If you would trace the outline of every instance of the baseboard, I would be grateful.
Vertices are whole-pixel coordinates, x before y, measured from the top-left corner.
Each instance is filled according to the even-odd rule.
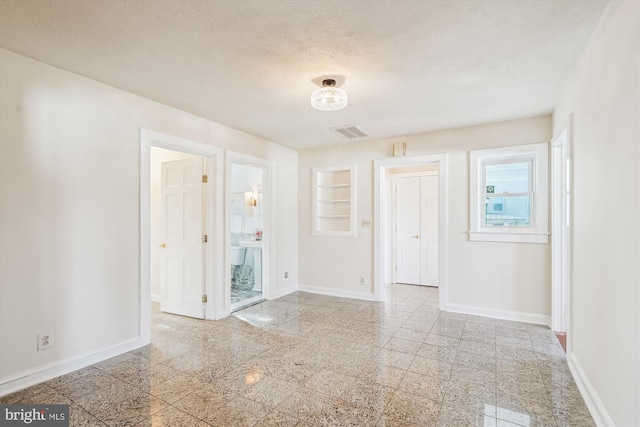
[[[494,318],[506,320],[530,323],[550,326],[551,322],[550,316],[546,315],[531,313],[519,312],[493,309],[455,304],[447,304],[444,310],[465,314],[474,315]]]
[[[160,294],[151,294],[151,302],[161,302],[161,298]]]
[[[598,427],[614,427],[615,424],[598,395],[595,389],[589,380],[582,368],[574,353],[567,356],[567,362],[576,383],[589,410],[594,421]]]
[[[298,286],[298,290],[301,291],[318,294],[340,297],[358,299],[372,301],[377,301],[373,293],[369,293],[350,291],[338,289],[313,286],[300,284]]]
[[[110,358],[141,347],[143,343],[137,338],[107,348],[95,353],[86,354],[71,358],[61,361],[48,364],[44,366],[0,379],[0,396],[6,395],[22,389],[54,378],[94,364]]]
[[[271,299],[276,299],[284,296],[294,292],[298,290],[298,286],[294,285],[289,287],[273,292],[271,296]]]

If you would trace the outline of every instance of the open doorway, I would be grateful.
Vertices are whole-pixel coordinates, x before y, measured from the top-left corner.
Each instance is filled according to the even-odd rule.
[[[227,150],[226,167],[226,197],[227,201],[226,218],[226,249],[227,253],[225,273],[225,313],[229,313],[270,298],[270,285],[276,279],[272,277],[274,270],[272,266],[275,252],[275,238],[273,222],[275,211],[273,203],[273,178],[276,168],[272,161]]]
[[[430,207],[420,207],[425,213],[431,208],[431,231],[436,226],[437,231],[419,244],[427,247],[430,240],[432,253],[436,248],[437,255],[431,257],[431,268],[422,269],[423,261],[428,262],[421,254],[418,260],[414,259],[414,270],[426,271],[424,275],[420,273],[419,281],[427,285],[430,280],[438,289],[439,309],[446,310],[447,261],[446,256],[447,240],[447,154],[436,154],[422,156],[400,157],[374,161],[374,225],[376,232],[374,236],[374,297],[379,300],[383,299],[384,284],[397,281],[395,269],[397,260],[396,217],[398,215],[395,194],[394,178],[416,176],[430,176],[438,178],[425,183],[425,189],[428,195],[417,203],[427,203],[430,198],[432,202]],[[410,240],[419,241],[425,232],[422,228],[421,231],[408,234]]]
[[[231,170],[231,233],[230,237],[231,245],[231,310],[234,311],[262,300],[263,296],[262,286],[263,280],[262,270],[263,260],[263,238],[264,220],[263,209],[264,201],[263,192],[264,170],[258,167],[244,164],[232,163]]]
[[[224,275],[222,267],[215,261],[223,256],[223,216],[219,214],[222,203],[222,151],[216,147],[160,133],[142,129],[140,135],[140,332],[142,344],[150,343],[151,301],[166,302],[165,307],[167,311],[199,318],[214,319],[224,316],[224,307],[219,297],[223,292],[221,285],[214,289],[214,283],[222,284]],[[162,275],[170,282],[163,290]],[[176,288],[170,284],[180,283]]]

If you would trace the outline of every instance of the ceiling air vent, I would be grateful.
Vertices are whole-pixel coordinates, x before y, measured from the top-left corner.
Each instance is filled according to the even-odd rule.
[[[352,126],[346,126],[334,128],[331,128],[332,131],[341,135],[349,139],[363,138],[368,136],[363,130],[354,125]]]

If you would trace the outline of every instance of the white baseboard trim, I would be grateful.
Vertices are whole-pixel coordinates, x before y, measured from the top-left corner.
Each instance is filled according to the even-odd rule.
[[[372,301],[378,301],[373,293],[369,293],[350,291],[332,288],[329,288],[314,286],[299,284],[297,289],[300,291],[331,296],[358,299]]]
[[[94,353],[89,353],[52,363],[27,371],[0,379],[0,396],[6,395],[22,389],[54,378],[91,365],[135,349],[142,347],[142,343],[138,337],[107,348]]]
[[[161,302],[161,295],[159,294],[151,294],[151,302]]]
[[[595,422],[598,427],[614,427],[615,424],[593,386],[581,366],[574,353],[571,353],[566,359],[577,386]]]
[[[459,313],[473,315],[488,317],[506,320],[538,324],[550,326],[551,322],[551,317],[547,315],[501,310],[454,304],[446,304],[444,310]]]
[[[276,291],[272,294],[270,299],[276,299],[284,296],[294,292],[298,290],[298,285],[294,285],[289,287]]]

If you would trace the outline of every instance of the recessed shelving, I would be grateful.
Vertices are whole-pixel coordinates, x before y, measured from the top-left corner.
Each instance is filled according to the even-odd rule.
[[[312,234],[317,236],[326,235],[355,235],[355,175],[356,165],[349,166],[326,168],[316,168],[312,169],[313,183],[313,227]]]

